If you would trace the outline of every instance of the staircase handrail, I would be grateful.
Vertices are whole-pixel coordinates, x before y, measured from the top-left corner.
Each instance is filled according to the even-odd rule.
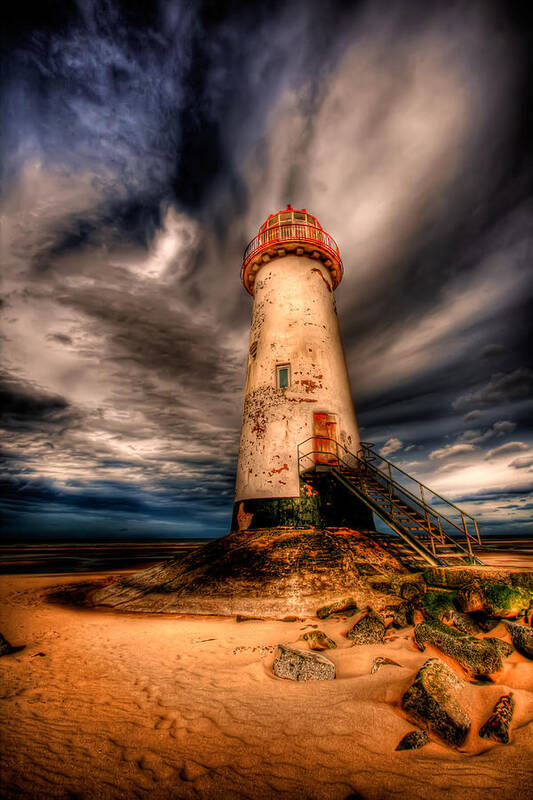
[[[465,537],[468,547],[468,551],[455,539],[442,528],[442,525],[438,525],[439,530],[437,536],[442,540],[446,540],[470,556],[474,556],[471,551],[470,540],[475,540],[473,536],[467,530],[460,527],[446,516],[415,495],[398,482],[393,479],[389,479],[387,475],[377,468],[370,464],[365,464],[365,468],[370,468],[371,471],[387,481],[393,486],[397,495],[406,495],[410,498],[412,507],[414,505],[421,507],[426,514],[426,518],[430,516],[439,521],[440,517],[448,522]],[[427,518],[428,529],[428,533],[433,539],[433,533],[431,529],[431,524]]]
[[[367,455],[365,451],[387,463],[391,468],[396,470],[415,482],[422,488],[426,489],[445,503],[453,508],[461,514],[462,518],[466,517],[473,522],[476,533],[475,537],[468,531],[465,523],[464,534],[476,539],[479,544],[481,543],[477,521],[473,516],[469,514],[449,500],[441,495],[433,489],[408,473],[404,470],[396,465],[388,459],[373,451],[374,443],[360,442],[362,449],[358,452],[363,452],[363,459],[367,461]],[[457,525],[444,514],[438,513],[445,519],[457,528],[462,531]],[[375,467],[380,472],[382,471]]]
[[[464,528],[459,527],[455,522],[439,511],[428,504],[423,497],[418,497],[400,483],[370,463],[364,456],[363,448],[358,452],[363,452],[363,459],[351,452],[343,445],[330,437],[318,436],[311,436],[298,445],[298,464],[305,458],[317,453],[323,454],[328,451],[312,450],[300,456],[300,451],[307,442],[318,439],[331,442],[335,445],[336,451],[330,454],[349,467],[350,463],[346,459],[339,456],[339,448],[357,462],[364,464],[365,468],[369,468],[390,483],[401,492],[409,496],[415,504],[423,508],[425,512],[438,519],[440,517],[450,524],[460,533],[466,537],[468,543],[470,539],[476,540],[468,530],[463,516],[464,512],[452,503],[449,504],[462,514]],[[392,468],[397,469],[411,480],[427,489],[445,502],[449,502],[446,499],[434,492],[430,487],[426,486],[403,470],[395,466],[392,462],[388,462]],[[439,531],[444,537],[463,549],[451,536],[444,531],[439,524]],[[479,534],[476,523],[477,540],[480,544]],[[465,515],[472,519],[471,515]]]

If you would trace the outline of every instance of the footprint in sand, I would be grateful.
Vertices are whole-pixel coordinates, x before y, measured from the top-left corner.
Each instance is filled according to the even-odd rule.
[[[168,717],[164,716],[159,716],[155,718],[154,726],[153,726],[155,730],[168,730],[171,726],[173,720]]]
[[[180,777],[185,781],[189,782],[193,782],[200,777],[205,774],[206,768],[202,765],[197,762],[189,760],[186,760],[184,765],[180,773]]]

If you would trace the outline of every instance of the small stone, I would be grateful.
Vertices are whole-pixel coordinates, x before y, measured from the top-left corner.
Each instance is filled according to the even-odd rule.
[[[249,622],[253,622],[264,621],[264,617],[258,617],[242,615],[238,614],[236,617],[236,622],[238,623]]]
[[[346,637],[353,641],[353,645],[360,645],[380,643],[383,641],[386,631],[386,627],[383,619],[371,610],[364,616],[347,632]]]
[[[283,645],[278,645],[280,654],[273,662],[273,671],[278,677],[295,681],[318,680],[331,680],[335,678],[336,674],[335,664],[321,654],[300,650]]]
[[[416,599],[425,593],[425,584],[421,583],[410,582],[406,582],[401,585],[400,594],[403,599],[407,601],[411,601]]]
[[[406,601],[397,605],[387,606],[383,614],[387,617],[392,617],[392,626],[398,629],[408,627],[413,624],[413,609]]]
[[[507,695],[503,695],[498,701],[494,707],[493,712],[487,721],[482,727],[479,732],[480,737],[497,741],[505,744],[509,743],[509,729],[514,710],[514,699],[511,692]]]
[[[357,611],[357,603],[351,596],[334,602],[319,608],[316,612],[316,616],[320,619],[324,619],[332,615],[340,612],[353,611]]]
[[[500,619],[486,615],[482,613],[473,615],[475,620],[482,632],[487,633],[493,630],[501,621]]]
[[[434,658],[427,661],[418,672],[413,683],[402,696],[402,708],[410,719],[426,728],[431,732],[448,743],[455,746],[461,746],[465,741],[471,726],[471,722],[468,716],[451,693],[464,685],[451,668],[439,659]]]
[[[512,642],[517,651],[528,658],[533,659],[533,629],[517,623],[505,622],[505,626],[511,636]]]
[[[451,619],[456,628],[460,631],[469,635],[475,636],[481,632],[481,628],[474,619],[468,615],[454,609],[451,614]]]
[[[465,669],[475,676],[488,676],[499,672],[502,668],[504,659],[513,652],[513,648],[502,640],[495,638],[478,639],[458,632],[436,619],[432,619],[421,623],[416,626],[414,632],[414,640],[419,649],[423,651],[426,644],[434,645],[446,655],[454,659]]]
[[[14,649],[0,632],[0,656],[10,654],[14,652]]]
[[[373,662],[370,674],[375,674],[381,667],[385,665],[403,666],[398,663],[388,658],[379,656],[379,657],[375,658]]]
[[[335,642],[323,632],[319,630],[314,630],[306,633],[302,638],[308,642],[311,650],[320,651],[338,648]]]
[[[404,736],[396,748],[396,751],[419,749],[430,742],[430,740],[426,732],[419,729],[411,731]]]
[[[303,618],[295,616],[286,616],[279,621],[284,622],[302,622]]]

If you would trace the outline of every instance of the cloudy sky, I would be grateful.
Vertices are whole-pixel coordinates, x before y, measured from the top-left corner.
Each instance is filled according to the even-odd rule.
[[[530,429],[532,373],[526,348],[531,282],[531,107],[531,19],[504,2],[336,2],[309,0],[260,3],[175,0],[146,3],[80,0],[76,3],[11,4],[4,36],[1,149],[2,163],[2,408],[3,502],[7,533],[20,539],[58,537],[207,536],[227,533],[231,511],[251,301],[238,280],[242,250],[267,215],[290,203],[311,210],[339,243],[346,270],[337,301],[362,438],[480,518],[482,532],[532,531],[533,436]]]

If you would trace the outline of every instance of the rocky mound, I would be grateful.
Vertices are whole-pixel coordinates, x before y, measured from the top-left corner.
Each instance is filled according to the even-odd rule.
[[[371,605],[378,610],[392,599],[373,588],[369,579],[375,575],[406,576],[408,571],[397,558],[372,539],[371,535],[345,529],[267,529],[251,532],[235,532],[195,550],[184,558],[171,560],[148,568],[95,591],[90,598],[93,605],[103,605],[126,611],[233,615],[238,614],[255,614],[277,616],[289,614],[314,615],[318,607],[341,596],[350,595],[359,606]]]

